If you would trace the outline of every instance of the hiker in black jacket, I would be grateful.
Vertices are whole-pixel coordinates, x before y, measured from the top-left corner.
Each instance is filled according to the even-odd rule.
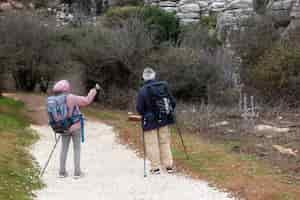
[[[156,74],[154,70],[150,68],[145,68],[143,74],[144,85],[139,91],[136,108],[138,112],[142,117],[142,126],[145,138],[146,154],[151,162],[151,168],[150,172],[153,174],[160,174],[160,166],[169,173],[171,173],[174,171],[173,166],[173,160],[171,152],[170,145],[171,140],[169,125],[174,124],[175,122],[173,114],[176,104],[174,97],[171,94],[169,90],[166,82],[162,82],[155,80]]]

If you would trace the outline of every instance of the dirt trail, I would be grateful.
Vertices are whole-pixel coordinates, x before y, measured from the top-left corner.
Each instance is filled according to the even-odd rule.
[[[163,175],[150,175],[146,178],[143,177],[143,161],[131,150],[125,146],[118,143],[113,128],[102,123],[91,121],[86,121],[86,143],[83,144],[82,153],[82,165],[83,171],[87,173],[83,178],[76,180],[72,178],[73,167],[72,148],[70,148],[68,164],[68,171],[70,176],[64,179],[57,178],[60,146],[55,152],[43,179],[47,186],[42,190],[37,192],[37,200],[64,200],[66,199],[79,200],[85,199],[90,200],[104,199],[102,200],[114,200],[118,199],[127,200],[181,200],[185,199],[190,200],[230,200],[226,193],[218,191],[208,185],[206,182],[194,180],[179,174],[175,175],[161,174]],[[33,147],[31,152],[41,166],[45,163],[49,152],[54,142],[52,130],[46,126],[31,126],[40,134],[40,139]]]
[[[143,161],[131,150],[128,147],[117,142],[117,137],[112,127],[96,121],[86,121],[86,141],[82,147],[82,169],[86,174],[83,178],[76,180],[72,178],[73,156],[72,148],[70,148],[68,164],[68,171],[70,176],[64,179],[57,178],[59,158],[60,144],[56,150],[45,174],[43,180],[46,185],[44,189],[36,192],[36,200],[63,200],[67,199],[78,200],[84,199],[89,200],[103,199],[104,200],[114,200],[118,199],[127,200],[180,200],[184,199],[193,200],[231,200],[227,193],[221,192],[210,186],[206,182],[195,180],[180,174],[172,175],[165,174],[159,175],[150,175],[146,178],[143,177]],[[31,118],[36,125],[32,125],[32,128],[38,132],[40,139],[37,143],[32,146],[31,152],[36,159],[40,166],[44,165],[51,149],[54,144],[54,138],[52,130],[46,125],[47,121],[47,117],[44,104],[46,98],[40,95],[28,94],[4,94],[6,96],[21,100],[27,105],[27,110]],[[147,166],[149,170],[149,162]]]

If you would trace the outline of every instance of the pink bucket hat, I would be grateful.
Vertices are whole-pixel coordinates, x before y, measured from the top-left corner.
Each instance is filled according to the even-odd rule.
[[[53,92],[69,92],[70,90],[70,83],[66,80],[61,80],[59,81],[55,84],[53,88]]]

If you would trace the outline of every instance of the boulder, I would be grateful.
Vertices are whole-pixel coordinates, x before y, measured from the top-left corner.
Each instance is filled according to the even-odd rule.
[[[180,23],[184,25],[190,24],[194,24],[199,22],[199,19],[182,19],[181,18]]]
[[[268,15],[272,17],[272,18],[275,23],[276,24],[280,26],[287,26],[290,22],[292,18],[290,15],[290,11],[288,10],[270,10],[268,13]]]
[[[196,12],[200,12],[201,9],[200,8],[199,4],[193,3],[189,3],[191,4],[185,4],[179,7],[180,11],[185,13]]]
[[[282,1],[276,1],[271,5],[270,9],[273,10],[286,10],[291,9],[292,5],[295,0],[284,0]]]
[[[159,1],[159,6],[162,7],[176,7],[176,2],[170,1],[161,1],[160,3]]]
[[[175,12],[175,14],[178,10],[177,7],[161,7],[161,9],[165,10],[167,12]]]
[[[223,2],[213,2],[210,6],[210,8],[224,8],[226,4],[225,1],[221,1]]]
[[[292,7],[290,15],[292,18],[300,18],[300,0],[296,0]]]
[[[192,13],[177,13],[177,15],[176,16],[181,19],[199,19],[200,17],[200,13],[190,12]]]
[[[226,6],[226,10],[241,9],[247,9],[251,8],[249,9],[253,8],[253,5],[252,0],[235,0],[233,1]]]
[[[210,4],[206,1],[199,1],[198,4],[200,8],[207,8],[209,5]]]
[[[226,41],[227,37],[228,39],[228,33],[229,35],[232,31],[237,30],[242,27],[239,27],[241,21],[246,19],[254,15],[255,14],[253,10],[254,9],[246,9],[248,10],[240,9],[236,9],[234,10],[227,10],[218,14],[217,17],[217,34],[218,38],[222,41]]]
[[[196,3],[199,1],[197,0],[180,0],[178,3],[178,5],[182,5],[187,4]]]
[[[272,147],[282,154],[290,156],[297,157],[297,155],[298,151],[296,150],[294,150],[290,148],[286,148],[282,146],[278,145],[272,145]]]
[[[280,26],[286,26],[290,23],[292,16],[291,18],[290,12],[292,9],[292,5],[293,7],[294,0],[284,0],[282,1],[275,1],[271,6],[268,12],[266,13],[270,16],[271,16],[275,23],[279,25]]]

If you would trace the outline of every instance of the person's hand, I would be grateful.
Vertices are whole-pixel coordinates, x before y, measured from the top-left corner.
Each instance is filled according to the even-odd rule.
[[[95,88],[98,92],[101,88],[99,84],[97,83],[96,82]]]

